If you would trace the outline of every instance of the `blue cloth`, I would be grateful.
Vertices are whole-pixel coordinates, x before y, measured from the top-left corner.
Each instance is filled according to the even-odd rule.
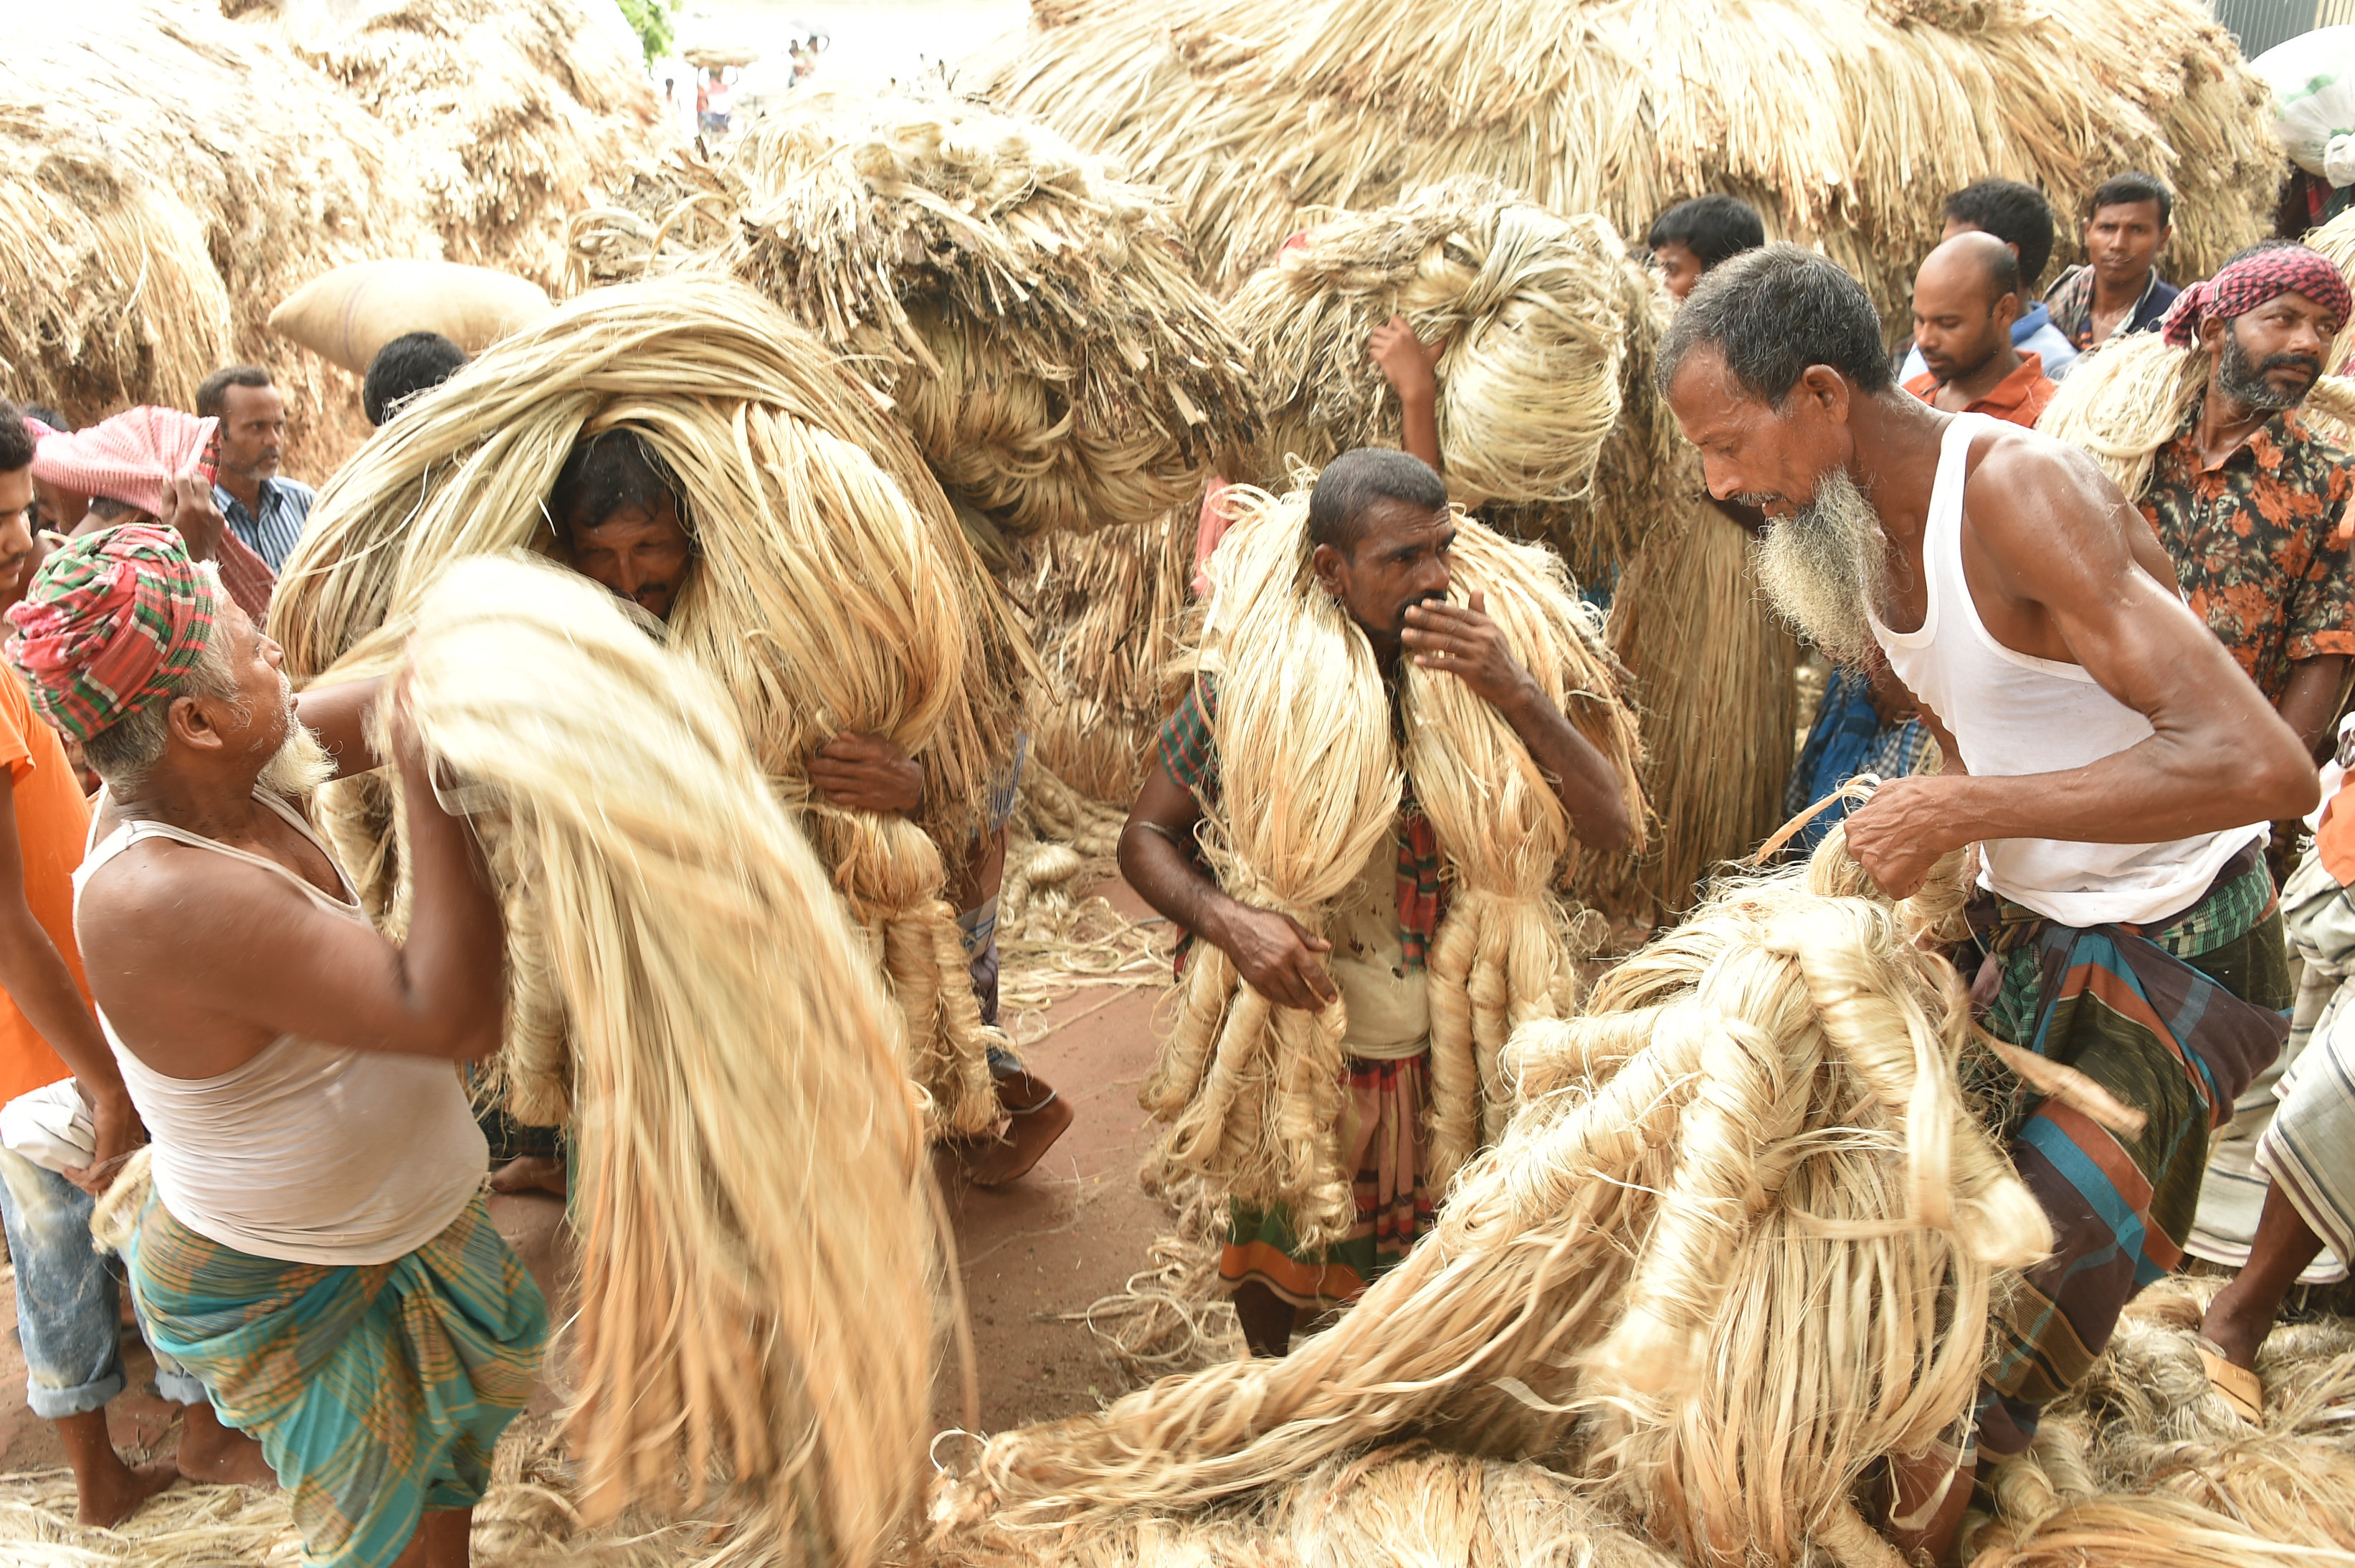
[[[101,1409],[125,1389],[127,1381],[121,1353],[120,1283],[93,1243],[90,1226],[94,1200],[60,1175],[0,1147],[0,1214],[15,1271],[18,1335],[27,1365],[27,1404],[37,1417],[52,1421]],[[186,1405],[206,1401],[204,1387],[167,1354],[156,1353],[158,1388],[164,1398]]]
[[[1786,787],[1785,807],[1786,819],[1830,795],[1853,777],[1868,773],[1884,779],[1907,776],[1920,770],[1935,741],[1919,718],[1884,725],[1871,703],[1869,679],[1860,670],[1836,667]],[[1849,810],[1848,801],[1838,801],[1809,821],[1793,839],[1786,852],[1794,857],[1806,855]]]
[[[275,477],[261,482],[259,518],[224,488],[216,485],[214,498],[231,531],[267,563],[273,573],[280,572],[297,543],[317,496],[313,488],[297,481]]]
[[[2057,381],[2064,378],[2080,355],[2066,336],[2054,325],[2049,308],[2039,301],[2014,323],[2010,333],[2014,348],[2023,353],[2032,351],[2041,355],[2045,378]],[[1927,367],[1917,347],[1909,346],[1905,360],[1897,379],[1902,383],[1927,371]]]

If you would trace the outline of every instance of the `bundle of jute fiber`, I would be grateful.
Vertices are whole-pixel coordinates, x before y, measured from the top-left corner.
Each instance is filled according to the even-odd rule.
[[[1393,828],[1408,776],[1455,880],[1454,900],[1431,952],[1433,1189],[1440,1191],[1504,1112],[1496,1059],[1510,1026],[1561,1011],[1571,971],[1572,920],[1555,891],[1581,859],[1567,812],[1507,721],[1456,678],[1403,664],[1399,678],[1404,748],[1395,740],[1388,689],[1369,641],[1311,574],[1306,483],[1284,497],[1238,486],[1227,499],[1236,521],[1209,567],[1213,588],[1198,658],[1202,679],[1215,679],[1220,791],[1204,805],[1203,843],[1222,890],[1243,903],[1278,911],[1321,934],[1333,905]],[[1277,1005],[1248,984],[1221,950],[1204,943],[1188,960],[1172,1029],[1139,1098],[1169,1125],[1167,1158],[1249,1204],[1285,1207],[1294,1233],[1308,1248],[1336,1241],[1355,1218],[1351,1172],[1340,1169],[1339,1125],[1346,1019],[1337,1002],[1315,1014]],[[1540,689],[1617,768],[1632,821],[1642,821],[1637,736],[1619,678],[1557,557],[1459,517],[1450,597],[1477,593]]]
[[[375,121],[343,101],[285,50],[182,0],[97,6],[65,26],[36,5],[0,8],[0,368],[12,400],[55,406],[80,424],[142,402],[188,408],[205,374],[240,360],[270,368],[291,411],[285,469],[300,478],[321,477],[366,435],[355,381],[268,332],[271,309],[308,278],[346,262],[379,256],[438,257],[441,243],[423,218],[423,196],[399,145]]]
[[[2090,453],[2129,501],[2140,501],[2146,489],[2156,453],[2172,436],[2208,382],[2212,359],[2202,350],[2169,346],[2157,333],[2146,333],[2114,343],[2087,360],[2081,377],[2074,367],[2037,423],[2038,430]]]
[[[1595,482],[1602,450],[1614,439],[1676,440],[1665,419],[1625,420],[1628,400],[1658,401],[1648,382],[1659,288],[1602,217],[1560,217],[1486,177],[1461,176],[1414,191],[1394,205],[1363,212],[1304,212],[1302,238],[1243,283],[1225,304],[1229,319],[1251,347],[1268,413],[1267,432],[1230,478],[1263,485],[1280,482],[1290,458],[1319,465],[1354,446],[1401,444],[1399,401],[1366,349],[1372,331],[1400,314],[1425,344],[1445,344],[1436,364],[1438,437],[1451,497],[1469,508],[1509,508],[1517,534],[1553,539],[1582,570],[1631,556],[1659,509],[1646,486],[1606,494]],[[1667,461],[1657,453],[1637,469],[1648,474]]]
[[[1036,0],[1030,35],[968,69],[994,101],[1036,116],[1177,197],[1209,276],[1228,288],[1269,260],[1304,207],[1369,208],[1454,174],[1494,176],[1556,213],[1603,212],[1622,234],[1638,235],[1674,201],[1707,191],[1727,191],[1759,208],[1770,236],[1819,243],[1902,321],[1915,263],[1939,240],[1945,196],[1989,175],[2041,184],[2059,211],[2072,214],[2108,172],[2144,167],[2176,189],[2175,263],[2198,276],[2266,232],[2281,165],[2268,90],[2197,0],[2126,0],[2098,6],[2047,7],[2009,0],[1958,6],[1914,0],[1763,0],[1732,8],[1706,0],[1514,0],[1470,10],[1441,0],[1386,0],[1353,6],[1303,6],[1278,0]]]
[[[985,1051],[995,1036],[980,1020],[952,913],[941,896],[949,865],[975,841],[989,781],[1011,762],[1016,699],[1028,659],[1019,633],[916,452],[835,357],[753,293],[721,277],[668,278],[591,293],[493,347],[368,446],[325,490],[280,583],[271,623],[294,676],[314,677],[416,598],[450,559],[523,548],[563,557],[546,504],[559,468],[582,436],[614,428],[637,432],[674,484],[695,552],[668,618],[668,645],[719,679],[775,787],[801,818],[881,965],[904,1027],[912,1077],[930,1095],[936,1126],[979,1132],[997,1115]],[[847,731],[888,737],[925,767],[924,802],[913,819],[836,808],[810,795],[805,769],[815,747]],[[381,840],[388,817],[337,784],[347,837]],[[536,1105],[561,1097],[559,1062],[547,1061]],[[525,947],[513,965],[520,980],[537,972]]]
[[[566,225],[572,215],[603,202],[607,184],[634,161],[654,156],[673,138],[643,65],[576,0],[395,0],[356,9],[326,0],[217,0],[218,9],[250,27],[274,36],[398,139],[427,192],[447,259],[522,275],[552,291],[565,278]]]
[[[943,1488],[934,1503],[939,1555],[974,1568],[1028,1568],[1050,1563],[1098,1568],[1363,1568],[1393,1563],[1447,1564],[1461,1568],[1676,1568],[1673,1561],[1595,1507],[1567,1477],[1535,1465],[1465,1458],[1409,1443],[1327,1462],[1290,1485],[1186,1517],[1138,1516],[1085,1529],[1009,1528],[992,1518],[987,1488],[961,1481]]]
[[[1634,866],[1601,866],[1576,886],[1593,905],[1645,919],[1689,910],[1718,867],[1747,857],[1783,818],[1783,791],[1794,760],[1798,646],[1758,587],[1743,532],[1704,500],[1698,467],[1687,447],[1677,467],[1689,487],[1620,576],[1607,622],[1610,645],[1635,677],[1646,749],[1645,789],[1657,817],[1654,852]]]
[[[1216,1366],[1128,1396],[1099,1414],[1001,1435],[985,1450],[981,1470],[1016,1520],[1173,1507],[1289,1481],[1327,1458],[1410,1429],[1465,1453],[1550,1459],[1689,1562],[1890,1563],[1894,1556],[1850,1500],[1866,1467],[1881,1456],[1925,1454],[1973,1408],[1991,1290],[2051,1245],[2051,1228],[1959,1093],[1956,1064],[1972,1034],[1966,987],[1924,943],[1955,936],[1964,892],[1961,856],[1949,857],[1917,899],[1893,905],[1876,894],[1835,831],[1805,867],[1721,888],[1697,914],[1602,977],[1579,1017],[1525,1025],[1507,1057],[1518,1106],[1504,1139],[1465,1170],[1439,1213],[1439,1229],[1327,1329],[1282,1360]]]
[[[1174,707],[1184,688],[1183,653],[1192,602],[1189,586],[1196,528],[1193,507],[1180,507],[1144,523],[1114,525],[1084,536],[1056,534],[1020,542],[1004,581],[1028,619],[1046,677],[1027,697],[1024,722],[1036,759],[1064,782],[1092,800],[1126,805],[1134,801],[1146,775],[1159,727]]]
[[[763,777],[730,691],[697,664],[663,649],[610,592],[537,560],[458,559],[346,662],[366,668],[405,641],[410,711],[430,758],[453,780],[447,795],[474,817],[504,889],[533,903],[571,1034],[573,1221],[584,1258],[568,1363],[570,1447],[592,1518],[631,1503],[698,1504],[717,1481],[749,1530],[786,1543],[787,1558],[863,1563],[905,1519],[921,1464],[931,1374],[933,1253],[921,1115],[905,1082],[886,999],[825,869]]]
[[[944,94],[803,94],[747,129],[716,165],[683,153],[647,176],[644,197],[624,190],[620,209],[589,214],[575,229],[575,255],[589,277],[614,278],[676,262],[730,271],[760,289],[885,388],[950,493],[1013,534],[1146,522],[1194,497],[1215,452],[1254,434],[1259,414],[1243,351],[1192,279],[1189,256],[1164,198],[1032,123]],[[702,251],[687,242],[698,235],[719,242]]]

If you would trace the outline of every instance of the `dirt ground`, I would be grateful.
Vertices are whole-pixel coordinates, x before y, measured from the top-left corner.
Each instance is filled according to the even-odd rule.
[[[983,1190],[960,1182],[945,1159],[939,1166],[950,1210],[973,1334],[983,1432],[1092,1409],[1117,1390],[1085,1324],[1069,1319],[1144,1267],[1147,1244],[1165,1228],[1159,1205],[1139,1190],[1135,1173],[1146,1147],[1146,1118],[1135,1099],[1152,1058],[1151,1011],[1162,991],[1089,987],[1059,1001],[1044,1014],[1045,1033],[1022,1051],[1028,1068],[1074,1104],[1075,1124],[1036,1170],[1007,1189]],[[25,1403],[25,1368],[15,1328],[14,1269],[0,1279],[0,1474],[48,1470],[65,1463],[53,1424],[34,1416]],[[560,1201],[551,1197],[494,1195],[489,1203],[496,1223],[562,1315],[570,1258]],[[130,1389],[108,1407],[117,1447],[139,1458],[170,1451],[178,1409],[155,1396],[151,1359],[134,1330],[123,1339]],[[941,1429],[964,1427],[961,1367],[952,1344],[943,1359],[934,1403]],[[1134,918],[1148,913],[1124,884],[1093,889]],[[530,1408],[543,1414],[559,1402],[545,1386]]]

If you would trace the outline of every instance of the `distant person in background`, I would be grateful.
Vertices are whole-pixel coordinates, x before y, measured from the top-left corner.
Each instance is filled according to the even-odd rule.
[[[372,426],[381,428],[411,400],[446,381],[468,363],[468,356],[457,344],[441,334],[422,330],[398,336],[379,349],[369,364],[362,387],[363,411]]]
[[[89,510],[89,496],[66,492],[35,475],[36,501],[31,521],[37,537],[48,533],[61,539]],[[37,405],[25,405],[20,411],[36,441],[49,432],[71,434],[74,427],[62,411]]]
[[[1765,241],[1762,219],[1751,206],[1729,195],[1710,194],[1676,204],[1654,220],[1646,240],[1669,293],[1680,304],[1706,271],[1741,253],[1762,247]]]
[[[235,366],[215,371],[199,385],[195,401],[197,416],[218,420],[219,449],[214,499],[230,532],[277,573],[292,553],[316,497],[308,485],[279,475],[285,426],[283,401],[266,371],[252,366]]]
[[[2048,307],[2036,298],[2038,284],[2050,260],[2054,240],[2054,222],[2050,204],[2037,188],[2009,179],[1982,180],[1951,196],[1945,204],[1942,242],[1965,232],[1982,231],[1994,235],[2011,250],[2019,264],[2023,311],[2010,329],[2014,348],[2039,354],[2046,377],[2057,380],[2064,377],[2078,355],[2074,347],[2054,325]],[[1928,368],[1917,349],[1909,351],[1899,379],[1909,382]]]
[[[2104,181],[2090,198],[2083,238],[2088,262],[2066,272],[2046,298],[2055,325],[2083,355],[2118,336],[2156,330],[2180,291],[2160,278],[2157,264],[2170,237],[2172,193],[2153,176],[2130,170]]]
[[[1905,389],[1945,411],[1985,413],[2031,428],[2058,389],[2043,373],[2041,356],[2032,350],[2022,353],[2011,341],[2011,328],[2019,313],[2019,268],[2010,248],[1990,234],[1974,231],[1957,235],[1935,248],[1916,276],[1912,314],[1916,350],[1925,361],[1925,370],[1905,382]]]

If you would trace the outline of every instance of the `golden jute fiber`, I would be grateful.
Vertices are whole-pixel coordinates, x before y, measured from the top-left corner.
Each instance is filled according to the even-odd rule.
[[[745,1531],[772,1539],[787,1560],[864,1564],[907,1520],[928,1427],[934,1259],[921,1115],[904,1080],[886,997],[826,874],[764,778],[730,693],[698,664],[667,652],[602,588],[544,562],[461,558],[414,599],[407,703],[452,805],[475,817],[506,891],[533,904],[571,1036],[573,1217],[583,1261],[566,1364],[570,1451],[592,1519],[633,1503],[687,1507],[719,1486]]]
[[[1007,1521],[1111,1519],[1293,1483],[1323,1462],[1409,1429],[1466,1454],[1547,1460],[1582,1480],[1582,1489],[1689,1561],[1889,1563],[1889,1549],[1850,1500],[1866,1467],[1883,1456],[1926,1453],[1970,1411],[1978,1385],[1990,1290],[2051,1245],[2042,1213],[1963,1103],[1955,1070],[1972,1027],[1962,979],[1919,940],[1954,938],[1964,889],[1955,856],[1917,900],[1893,906],[1875,894],[1834,833],[1806,867],[1721,888],[1697,914],[1602,978],[1579,1017],[1526,1024],[1507,1053],[1517,1108],[1504,1139],[1465,1168],[1429,1237],[1340,1319],[1280,1361],[1232,1362],[1157,1383],[1095,1414],[1000,1435],[984,1452],[980,1474],[1004,1500]]]
[[[671,278],[591,293],[496,347],[380,433],[326,488],[281,581],[271,624],[297,677],[313,677],[416,599],[451,559],[526,548],[563,558],[545,506],[559,468],[581,436],[613,428],[637,432],[676,480],[696,557],[671,610],[667,644],[719,681],[775,790],[798,815],[888,979],[915,1079],[941,1131],[980,1132],[998,1115],[985,1051],[996,1035],[981,1023],[943,887],[975,839],[989,780],[1010,762],[1016,699],[1028,649],[917,453],[835,357],[749,290],[721,278]],[[887,737],[924,765],[924,801],[913,819],[835,808],[811,795],[805,769],[815,748],[848,731]],[[361,819],[337,839],[381,838],[386,804],[360,799],[368,784],[337,785],[334,816]],[[527,946],[517,955],[517,1022],[548,1016]],[[542,1121],[558,1083],[543,1078],[533,1101]]]
[[[759,289],[886,390],[949,492],[1010,535],[1143,524],[1195,497],[1216,452],[1254,434],[1260,415],[1243,350],[1193,279],[1189,254],[1165,197],[1039,124],[938,90],[869,95],[837,91],[797,95],[785,109],[760,119],[715,160],[683,151],[636,173],[611,208],[585,215],[574,227],[577,275],[609,282],[676,267],[731,273]]]
[[[2038,184],[2062,216],[2058,264],[2075,259],[2073,219],[2098,180],[2125,167],[2152,171],[2178,192],[2172,264],[2198,277],[2267,231],[2281,169],[2269,92],[2198,0],[2127,0],[2089,7],[1941,0],[1516,0],[1474,7],[1422,0],[1310,7],[1272,0],[1037,0],[1030,34],[968,66],[993,100],[1045,122],[1175,195],[1209,276],[1224,290],[1270,261],[1304,208],[1370,208],[1454,174],[1492,176],[1558,213],[1600,212],[1629,237],[1679,198],[1722,190],[1759,208],[1770,236],[1820,244],[1902,322],[1914,265],[1940,239],[1945,196],[1989,175]]]

